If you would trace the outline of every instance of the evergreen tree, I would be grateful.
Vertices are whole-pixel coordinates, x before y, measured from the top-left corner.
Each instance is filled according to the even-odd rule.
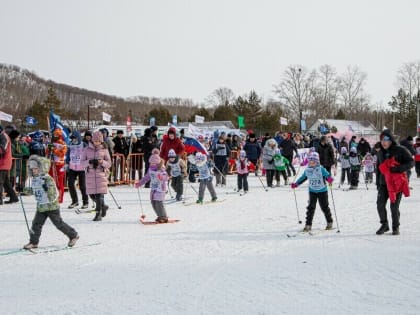
[[[171,122],[172,122],[172,116],[168,109],[166,107],[160,106],[159,107],[152,109],[149,113],[149,115],[146,120],[146,123],[149,124],[150,118],[153,117],[155,118],[155,124],[158,125],[166,125]]]
[[[39,100],[35,100],[32,105],[28,109],[26,113],[29,116],[33,117],[37,120],[38,124],[36,125],[36,129],[49,130],[47,118],[49,114],[49,109],[45,104],[40,102]]]
[[[254,128],[260,116],[262,115],[263,109],[261,105],[262,100],[258,96],[255,91],[251,91],[248,97],[246,98],[239,96],[235,102],[233,106],[238,116],[243,116],[245,121],[246,128]]]
[[[236,120],[236,115],[233,106],[226,104],[224,105],[220,105],[216,107],[214,112],[213,115],[213,120],[218,121],[230,121],[235,122]]]
[[[202,116],[204,117],[205,121],[211,121],[212,119],[210,112],[205,108],[203,107],[196,109],[193,113],[189,118],[188,121],[190,121],[194,122],[195,120],[195,115]]]

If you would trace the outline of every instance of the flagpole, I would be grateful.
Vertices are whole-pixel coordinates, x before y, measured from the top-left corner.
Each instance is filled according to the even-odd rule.
[[[87,116],[88,130],[90,130],[90,105],[88,105]]]

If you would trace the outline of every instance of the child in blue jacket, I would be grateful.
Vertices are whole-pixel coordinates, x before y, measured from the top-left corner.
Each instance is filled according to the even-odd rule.
[[[309,203],[307,207],[306,218],[306,223],[303,232],[309,232],[312,227],[312,222],[316,207],[317,200],[318,200],[327,222],[326,230],[331,230],[333,227],[333,220],[332,218],[328,200],[328,190],[326,184],[327,181],[330,185],[333,181],[333,179],[324,167],[320,165],[319,159],[319,155],[316,151],[309,154],[308,159],[309,164],[300,178],[295,182],[291,184],[291,188],[294,189],[308,179],[309,183]]]

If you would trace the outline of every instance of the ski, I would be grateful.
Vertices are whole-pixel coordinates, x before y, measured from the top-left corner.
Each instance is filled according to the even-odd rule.
[[[144,225],[158,225],[165,224],[176,223],[180,221],[179,219],[168,219],[168,222],[162,223],[161,223],[154,221],[146,221],[145,219],[141,218],[139,219],[141,224],[142,223]]]
[[[93,209],[82,209],[78,208],[74,210],[76,214],[80,214],[93,213],[97,210]]]
[[[36,248],[30,249],[26,249],[22,248],[10,250],[2,252],[0,252],[0,256],[5,256],[14,254],[25,253],[39,254],[44,253],[59,252],[57,251],[71,250],[81,248],[94,246],[102,244],[99,242],[94,242],[96,243],[92,243],[70,247],[66,245],[67,246],[51,246]]]

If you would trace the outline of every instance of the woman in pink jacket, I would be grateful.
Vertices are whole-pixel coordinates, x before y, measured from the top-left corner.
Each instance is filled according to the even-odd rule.
[[[86,169],[86,192],[91,198],[95,200],[96,206],[96,214],[93,221],[101,221],[103,216],[105,218],[108,206],[104,204],[104,194],[106,194],[108,189],[108,181],[109,169],[111,166],[111,160],[108,149],[103,141],[103,136],[101,132],[97,131],[92,134],[92,142],[88,143],[88,146],[83,150],[81,158],[81,165]]]

